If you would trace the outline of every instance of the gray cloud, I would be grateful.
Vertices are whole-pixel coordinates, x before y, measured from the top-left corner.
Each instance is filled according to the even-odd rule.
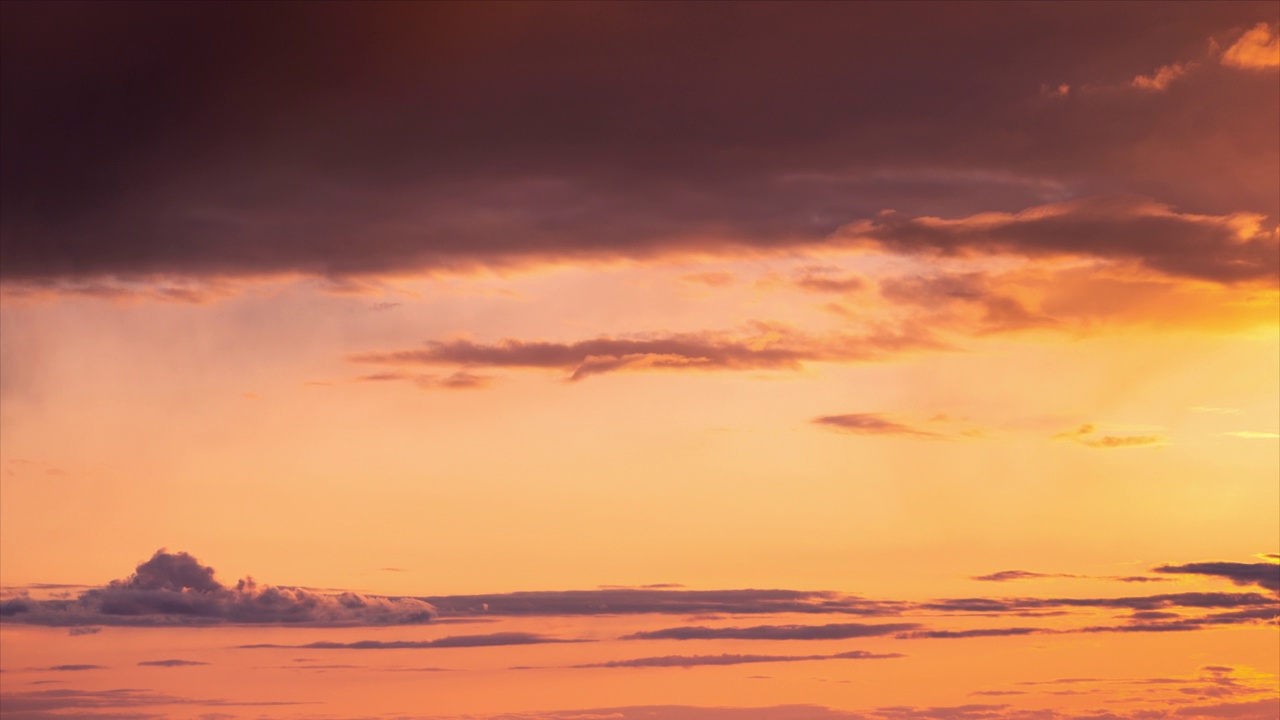
[[[1043,633],[1047,631],[1042,628],[1019,627],[1011,628],[988,628],[953,631],[945,630],[929,630],[900,633],[894,636],[900,639],[951,639],[981,637],[995,637],[1018,636]]]
[[[879,616],[896,614],[911,605],[901,601],[865,599],[857,596],[825,591],[804,591],[779,589],[708,590],[616,588],[599,590],[522,592],[502,594],[437,596],[420,598],[433,606],[441,618],[462,617],[623,615],[642,614],[768,614],[781,613]]]
[[[0,602],[0,618],[7,622],[60,626],[113,625],[190,625],[232,623],[291,625],[388,625],[426,623],[432,618],[432,607],[421,600],[360,595],[355,593],[327,594],[299,588],[262,585],[247,577],[233,586],[225,586],[214,578],[214,570],[185,552],[169,553],[161,549],[127,578],[84,591],[73,599],[36,600],[21,596]]]
[[[633,633],[623,638],[634,640],[662,640],[734,639],[755,640],[829,640],[888,635],[918,628],[919,623],[893,623],[879,624],[841,623],[820,625],[766,625],[746,627],[730,627],[716,628],[701,626],[685,626]]]
[[[1017,254],[1031,257],[1061,255],[1090,255],[1103,258],[1134,261],[1165,274],[1221,282],[1256,280],[1272,282],[1280,275],[1280,239],[1264,225],[1265,216],[1253,214],[1210,216],[1178,213],[1169,207],[1143,198],[1118,196],[1086,198],[1031,208],[1012,214],[981,214],[959,219],[884,217],[851,225],[845,232],[891,250],[910,253],[965,254]]]
[[[83,718],[88,719],[161,717],[140,712],[138,708],[149,708],[158,706],[217,707],[264,707],[302,705],[307,703],[284,701],[234,701],[223,699],[198,699],[138,689],[83,690],[75,689],[53,689],[36,691],[0,693],[0,703],[3,707],[6,720],[55,720],[59,718]],[[128,713],[116,714],[108,712],[123,709],[130,709]]]
[[[237,646],[242,649],[281,649],[364,650],[383,650],[484,647],[585,642],[581,640],[553,638],[533,633],[519,632],[501,632],[481,635],[449,636],[432,640],[410,641],[388,641],[370,640],[350,642],[341,642],[319,641],[301,645],[253,644]]]
[[[982,309],[982,315],[978,322],[977,330],[982,333],[1005,332],[1057,325],[1057,320],[1042,313],[1030,310],[1019,300],[996,289],[998,284],[982,273],[944,273],[933,275],[886,279],[880,283],[880,292],[883,297],[894,302],[935,309],[957,304],[968,304]]]
[[[918,429],[889,419],[882,415],[874,413],[858,413],[817,417],[812,420],[813,423],[833,430],[852,434],[875,435],[894,435],[919,438],[940,439],[946,437],[940,434]]]
[[[1080,577],[1076,575],[1057,573],[1042,573],[1018,570],[1008,570],[981,576],[975,576],[971,577],[972,580],[989,582],[1005,582],[1019,580],[1063,577],[1070,578]]]
[[[466,367],[490,367],[556,369],[568,372],[571,381],[611,372],[649,370],[798,370],[807,362],[846,362],[870,360],[913,350],[944,347],[926,332],[911,329],[874,331],[864,335],[841,334],[813,336],[776,323],[754,323],[741,333],[712,332],[661,334],[629,338],[604,337],[569,343],[507,339],[489,345],[468,340],[430,341],[421,349],[362,353],[351,357],[352,362],[392,366],[455,365]]]
[[[1179,565],[1165,565],[1155,568],[1155,572],[1174,574],[1193,574],[1224,578],[1236,585],[1253,585],[1280,592],[1280,563],[1274,562],[1248,563],[1222,562],[1202,562]]]
[[[633,668],[717,666],[762,663],[789,662],[841,659],[891,659],[905,656],[895,653],[880,654],[861,651],[851,651],[837,654],[796,656],[784,655],[753,655],[741,654],[695,655],[690,656],[678,655],[639,658],[573,666],[577,668]]]

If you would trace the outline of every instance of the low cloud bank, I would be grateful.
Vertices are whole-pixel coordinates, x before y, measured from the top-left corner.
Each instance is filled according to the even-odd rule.
[[[85,591],[73,599],[38,600],[21,596],[0,602],[0,616],[4,621],[53,626],[120,625],[145,626],[202,625],[233,623],[281,625],[344,626],[413,624],[429,622],[435,614],[431,604],[418,599],[359,595],[355,593],[326,594],[300,588],[265,585],[246,577],[230,587],[216,580],[213,569],[185,552],[171,553],[161,549],[127,578]]]

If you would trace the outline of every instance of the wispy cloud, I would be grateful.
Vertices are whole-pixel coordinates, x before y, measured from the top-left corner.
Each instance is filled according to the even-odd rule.
[[[421,349],[362,353],[351,356],[352,362],[393,366],[434,366],[491,367],[560,370],[569,373],[569,380],[579,380],[595,375],[624,371],[755,370],[799,370],[808,362],[852,362],[872,360],[913,350],[942,348],[943,344],[925,332],[911,328],[878,330],[859,335],[842,334],[810,335],[783,324],[756,322],[738,332],[711,332],[660,334],[627,338],[605,337],[568,343],[509,339],[490,344],[466,340],[430,341]]]
[[[926,439],[942,439],[947,437],[934,432],[923,430],[898,422],[878,413],[856,413],[815,417],[811,422],[823,427],[848,434],[901,436]]]
[[[653,631],[644,631],[627,635],[623,639],[642,640],[690,640],[713,639],[780,640],[830,640],[887,635],[919,627],[918,623],[897,623],[877,624],[842,623],[821,625],[765,625],[746,627],[718,627],[690,626],[669,628]]]
[[[1067,431],[1054,435],[1052,439],[1069,440],[1092,448],[1109,449],[1160,445],[1166,442],[1166,437],[1156,434],[1128,435],[1107,435],[1099,434],[1095,425],[1086,423],[1073,430]]]
[[[717,666],[762,663],[791,662],[843,659],[851,660],[900,658],[906,656],[896,653],[874,653],[862,651],[851,651],[835,654],[797,655],[758,655],[736,654],[704,655],[675,655],[638,658],[579,665],[574,668],[635,668]]]

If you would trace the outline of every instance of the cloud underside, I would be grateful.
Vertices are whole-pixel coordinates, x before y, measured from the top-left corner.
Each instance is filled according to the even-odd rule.
[[[334,277],[514,266],[536,262],[785,252],[799,248],[857,248],[926,255],[1082,256],[1131,264],[1160,274],[1218,282],[1274,281],[1280,190],[1271,9],[1236,2],[1165,12],[1157,8],[1015,6],[996,24],[963,7],[938,9],[926,24],[907,6],[746,7],[732,18],[733,32],[707,33],[725,21],[713,8],[624,5],[588,9],[555,5],[520,10],[521,22],[502,22],[506,8],[468,5],[184,6],[147,10],[108,4],[91,11],[54,4],[6,6],[4,13],[0,276],[8,283],[74,283],[102,277],[315,275]],[[1090,54],[1038,52],[1036,28],[1052,27],[1055,42],[1088,45]],[[1222,62],[1196,62],[1211,36],[1223,43]],[[811,287],[852,291],[858,283],[816,279]],[[1041,97],[1044,85],[1096,89]],[[753,57],[752,67],[723,63],[724,57]],[[1130,87],[1137,76],[1159,92]]]

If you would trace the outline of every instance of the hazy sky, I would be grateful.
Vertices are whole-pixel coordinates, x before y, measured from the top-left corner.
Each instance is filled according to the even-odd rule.
[[[1266,3],[156,3],[0,3],[0,181],[0,709],[6,719],[333,720],[460,717],[482,720],[1123,720],[1280,718],[1280,4]]]

